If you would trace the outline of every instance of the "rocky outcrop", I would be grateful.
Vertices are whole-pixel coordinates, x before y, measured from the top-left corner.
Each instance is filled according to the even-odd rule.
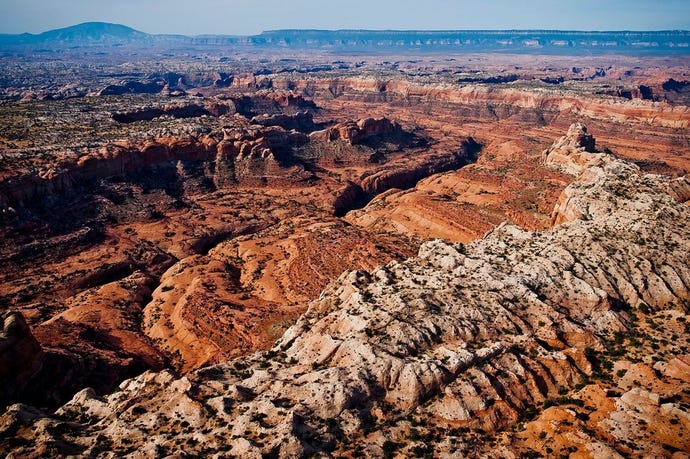
[[[422,83],[406,79],[385,79],[369,77],[345,77],[334,79],[314,77],[302,80],[274,74],[271,79],[273,85],[290,87],[294,91],[301,91],[313,97],[328,99],[339,98],[374,103],[388,102],[400,106],[410,106],[424,104],[441,108],[460,108],[463,117],[473,119],[497,119],[502,120],[518,118],[535,123],[549,123],[565,112],[584,119],[621,123],[628,125],[651,125],[656,127],[682,129],[690,126],[690,109],[684,105],[672,105],[637,99],[630,101],[618,98],[584,98],[578,93],[566,91],[548,91],[541,89],[524,89],[475,84],[440,84]]]
[[[166,93],[169,95],[175,95],[172,93],[184,93],[186,89],[198,87],[207,87],[212,86],[222,88],[230,86],[233,82],[234,76],[224,72],[209,72],[189,73],[185,74],[174,72],[167,72],[163,73],[155,73],[151,74],[145,79],[136,79],[108,85],[99,90],[96,94],[100,96],[117,96],[129,94],[153,94]]]
[[[542,156],[545,164],[569,174],[578,176],[584,171],[603,158],[603,156],[589,154],[596,152],[595,141],[594,137],[587,132],[586,126],[581,123],[574,123],[570,127],[565,135],[558,140],[549,148],[543,152]]]
[[[646,85],[637,85],[630,87],[621,87],[597,92],[597,94],[604,94],[631,100],[637,99],[644,100],[655,100],[654,88]]]
[[[353,145],[362,143],[374,136],[381,136],[393,133],[395,131],[400,131],[401,127],[386,118],[372,119],[374,118],[365,118],[358,121],[349,121],[341,123],[321,131],[315,131],[310,134],[310,138],[321,141],[334,141],[341,140]]]
[[[31,332],[26,321],[21,313],[5,311],[0,317],[2,321],[2,329],[0,333],[0,407],[3,407],[22,393],[31,380],[40,370],[43,364],[45,356],[40,345]]]
[[[668,187],[668,193],[677,201],[683,203],[688,203],[690,200],[690,180],[685,176],[683,177],[679,177],[669,182]]]
[[[385,167],[364,176],[361,181],[361,188],[372,196],[393,188],[406,189],[415,185],[420,179],[443,172],[459,168],[475,160],[480,146],[471,136],[463,140],[457,151],[453,151],[437,155],[412,165]]]
[[[391,158],[384,154],[382,149],[375,149],[373,153],[367,157],[357,150],[349,158],[353,164],[366,164],[368,170],[363,173],[355,180],[349,181],[335,192],[335,197],[333,203],[334,215],[343,216],[352,210],[362,208],[374,197],[393,189],[407,189],[413,186],[421,180],[446,171],[455,170],[475,161],[481,147],[472,137],[466,137],[460,141],[460,145],[452,149],[429,149],[413,157]],[[400,142],[401,146],[414,145],[423,140],[413,136]],[[315,141],[316,136],[310,136],[311,140]],[[374,166],[378,162],[383,164]]]
[[[265,126],[281,126],[287,129],[295,129],[303,131],[312,130],[313,123],[310,110],[315,108],[314,103],[305,99],[301,96],[287,92],[273,92],[260,91],[250,95],[229,97],[220,95],[217,99],[203,102],[193,102],[189,99],[175,103],[166,103],[147,106],[129,110],[114,112],[111,116],[114,121],[125,124],[140,121],[150,121],[158,117],[167,116],[174,118],[194,118],[204,116],[218,117],[238,113],[252,119],[253,123]],[[166,84],[163,88],[169,95],[179,97],[187,94],[182,90],[173,88]]]
[[[295,92],[286,90],[275,90],[259,89],[249,95],[238,97],[228,97],[235,105],[239,113],[248,118],[265,114],[294,114],[305,111],[314,110],[317,108],[314,102]],[[233,83],[241,85],[241,81],[236,81]],[[253,88],[250,84],[248,87]]]
[[[265,126],[279,126],[287,130],[297,130],[301,132],[310,132],[314,131],[315,125],[312,114],[309,112],[299,112],[293,115],[279,114],[263,114],[252,118],[250,123]]]
[[[596,153],[595,140],[592,135],[587,133],[587,129],[582,123],[574,123],[569,129],[566,135],[558,140],[548,149],[543,152],[544,163],[547,167],[551,167],[566,173],[577,176],[586,181],[604,175],[604,169],[611,161],[611,155]],[[558,199],[552,214],[552,224],[555,225],[584,217],[588,218],[589,213],[581,214],[582,205],[573,205],[573,200],[577,199],[579,192],[574,186],[565,190]],[[685,177],[680,177],[668,181],[665,185],[665,192],[678,202],[683,203],[690,201],[690,181]],[[625,194],[625,190],[619,189],[618,193]]]
[[[97,180],[112,177],[121,177],[155,167],[167,167],[175,170],[177,162],[210,162],[209,179],[218,186],[240,183],[244,180],[253,183],[264,183],[270,178],[285,180],[302,180],[309,175],[302,168],[295,166],[285,169],[279,160],[285,159],[293,146],[308,141],[304,134],[275,127],[250,126],[246,129],[232,129],[226,132],[212,132],[206,135],[161,138],[139,142],[125,142],[112,144],[75,159],[68,159],[42,171],[9,177],[0,182],[0,208],[19,207],[30,204],[34,200],[69,191],[78,186],[87,186]]]
[[[630,99],[634,99],[653,100],[654,98],[654,94],[652,88],[646,85],[637,85],[634,89],[630,91]],[[623,96],[627,98],[627,94],[622,94]]]
[[[292,163],[289,152],[293,146],[305,143],[309,140],[305,135],[296,131],[286,131],[279,127],[270,127],[266,128],[253,128],[226,133],[223,140],[218,143],[215,161],[215,173],[213,179],[216,186],[223,186],[235,183],[265,185],[270,181],[272,185],[284,185],[309,179],[313,175],[298,164],[287,165]]]
[[[126,94],[156,94],[161,92],[165,86],[163,82],[159,81],[144,82],[138,81],[127,81],[120,84],[109,85],[105,87],[98,92],[98,96],[118,96]]]
[[[680,92],[687,91],[687,88],[690,87],[690,81],[684,80],[680,81],[676,81],[675,79],[671,78],[662,83],[662,89],[665,91],[669,91]]]
[[[35,422],[16,405],[1,418],[0,425],[23,425],[24,444],[11,446],[15,455],[39,454],[122,455],[135,451],[144,455],[228,453],[240,457],[297,457],[312,454],[383,456],[396,449],[403,457],[425,452],[441,455],[468,452],[478,443],[463,439],[459,429],[482,429],[482,434],[514,425],[537,407],[603,370],[598,356],[607,353],[608,340],[631,329],[635,311],[665,310],[664,315],[681,316],[688,314],[690,210],[667,194],[669,178],[641,174],[640,169],[606,154],[581,152],[577,154],[598,156],[598,162],[581,171],[579,179],[568,188],[570,214],[583,216],[540,233],[531,233],[514,226],[501,225],[482,239],[466,245],[433,240],[422,245],[418,256],[371,271],[348,271],[330,285],[270,351],[209,367],[177,380],[168,373],[148,373],[123,383],[117,392],[102,399],[85,389],[53,416]],[[620,398],[620,404],[634,404],[647,397],[653,414],[657,399],[638,391]],[[589,144],[583,128],[576,126],[565,145]],[[677,399],[669,399],[662,409],[668,413],[686,413]],[[607,436],[599,436],[600,452],[621,448]],[[673,441],[649,436],[646,450],[661,451],[661,441]],[[673,372],[682,367],[671,360],[663,367]],[[573,410],[569,424],[586,417]],[[618,424],[631,422],[620,416],[613,418]]]
[[[337,191],[332,204],[333,210],[333,214],[336,216],[342,216],[352,209],[360,206],[368,200],[368,197],[360,185],[352,182],[348,182]]]

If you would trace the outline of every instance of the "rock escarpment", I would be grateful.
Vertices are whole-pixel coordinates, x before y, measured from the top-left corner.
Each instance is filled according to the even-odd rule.
[[[386,118],[343,122],[317,132],[311,113],[297,110],[293,113],[266,113],[247,119],[242,116],[228,117],[235,109],[229,104],[209,103],[205,105],[181,104],[113,114],[122,123],[146,120],[164,114],[183,118],[211,114],[222,118],[223,124],[195,133],[151,137],[139,140],[117,141],[76,154],[67,154],[28,170],[13,172],[0,180],[0,211],[8,211],[67,192],[79,187],[88,187],[102,180],[123,179],[147,173],[166,177],[167,183],[160,186],[171,187],[170,181],[183,182],[192,176],[200,179],[209,187],[222,188],[237,185],[292,185],[315,178],[309,163],[329,162],[366,164],[370,168],[377,168],[375,163],[387,161],[386,153],[398,153],[406,148],[425,147],[426,141]],[[377,183],[364,185],[368,192],[377,193],[443,170],[464,165],[471,159],[465,144],[458,151],[442,155],[425,154],[423,159],[413,158],[403,165],[396,164],[393,179],[389,165],[383,172],[384,178],[367,178],[367,184],[375,179]],[[302,98],[279,94],[270,97],[266,95],[247,98],[246,104],[273,104],[302,107]],[[309,143],[307,157],[294,151]],[[345,159],[335,158],[342,149],[340,143],[347,146],[344,153]],[[339,145],[322,146],[325,142]]]
[[[401,131],[400,125],[392,122],[386,118],[372,119],[374,118],[366,118],[356,121],[349,121],[341,123],[321,131],[311,132],[310,137],[317,140],[326,141],[331,141],[342,140],[352,145],[362,143],[372,137],[390,134],[396,131]]]
[[[595,140],[593,136],[587,132],[587,127],[580,123],[574,123],[569,129],[567,133],[550,147],[543,152],[543,158],[545,163],[551,167],[559,169],[566,173],[577,176],[590,166],[602,159],[600,156],[588,154],[596,152]]]
[[[361,186],[364,191],[372,195],[376,195],[392,188],[403,189],[411,187],[421,179],[443,172],[459,168],[476,160],[476,156],[481,147],[471,136],[462,140],[456,151],[450,151],[435,155],[426,160],[413,165],[407,165],[400,167],[387,167],[364,176],[361,181]]]
[[[234,114],[236,111],[234,104],[230,103],[225,103],[214,102],[203,104],[190,103],[172,104],[166,104],[159,107],[146,107],[133,110],[116,112],[111,115],[114,120],[120,123],[131,123],[139,121],[149,121],[157,117],[164,116],[169,116],[175,118],[192,118],[202,116],[214,116],[216,117],[228,114]]]
[[[18,454],[95,455],[110,451],[119,456],[136,451],[146,456],[173,454],[229,454],[241,457],[298,457],[314,453],[382,456],[396,450],[402,454],[482,454],[482,443],[463,435],[473,428],[485,433],[516,425],[539,405],[597,377],[608,367],[598,356],[609,352],[609,340],[629,332],[637,321],[634,311],[661,312],[671,317],[687,317],[690,280],[690,210],[667,194],[669,178],[642,174],[637,167],[606,154],[597,154],[598,163],[588,166],[568,189],[570,214],[583,216],[538,234],[505,224],[468,246],[435,240],[424,244],[416,257],[369,272],[347,272],[329,286],[271,350],[203,369],[177,380],[169,373],[148,373],[123,383],[115,394],[100,398],[87,388],[52,416],[38,420],[30,409],[15,404],[2,418],[4,448]],[[627,443],[628,405],[643,397],[654,404],[654,396],[635,387],[638,378],[620,399],[603,397],[619,408],[603,412],[600,424],[611,427],[589,443],[610,456],[636,454]],[[677,388],[690,390],[690,377],[682,372],[682,346],[667,342],[658,362],[660,374],[675,374]],[[665,400],[662,409],[676,414],[659,419],[663,429],[689,428],[685,391],[677,397]],[[669,449],[689,449],[688,435],[665,438],[640,437],[646,452],[660,455]],[[501,440],[506,455],[525,447]],[[572,422],[590,418],[571,409]],[[580,391],[575,398],[583,401],[587,394]],[[596,434],[591,429],[580,438]],[[582,390],[596,391],[596,384]]]
[[[32,334],[23,316],[17,312],[3,312],[1,316],[3,325],[0,336],[0,406],[4,407],[6,403],[21,394],[32,378],[40,371],[45,357],[40,345]]]
[[[535,124],[552,123],[561,113],[567,113],[593,121],[606,121],[638,126],[650,125],[678,129],[687,128],[690,124],[690,111],[686,105],[670,105],[639,99],[633,101],[617,98],[583,98],[575,92],[563,91],[547,91],[543,89],[525,89],[478,84],[429,84],[408,79],[350,76],[332,79],[323,76],[301,80],[279,75],[267,76],[274,87],[287,87],[319,99],[335,98],[373,103],[385,102],[400,106],[431,106],[438,110],[461,107],[461,116],[470,119],[495,119],[499,120],[518,119]]]
[[[194,136],[165,137],[139,142],[123,142],[105,146],[79,158],[70,158],[45,169],[13,176],[0,181],[0,208],[23,206],[33,200],[49,197],[54,194],[67,192],[78,186],[85,186],[102,179],[121,177],[151,169],[170,169],[182,181],[186,175],[184,165],[194,167],[194,163],[208,163],[201,169],[208,179],[218,185],[222,184],[253,183],[264,181],[270,175],[274,180],[299,181],[311,175],[298,167],[282,167],[278,160],[283,159],[292,146],[306,142],[308,137],[296,131],[289,131],[277,126],[266,127],[255,125]]]

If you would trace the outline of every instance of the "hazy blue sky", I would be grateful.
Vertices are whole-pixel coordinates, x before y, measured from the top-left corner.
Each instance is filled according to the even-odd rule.
[[[100,21],[121,23],[149,33],[213,34],[254,34],[264,30],[284,28],[322,28],[327,29],[350,28],[385,29],[510,29],[639,30],[690,29],[690,0],[369,0],[332,0],[328,1],[306,0],[0,0],[0,33],[40,32],[88,21]]]

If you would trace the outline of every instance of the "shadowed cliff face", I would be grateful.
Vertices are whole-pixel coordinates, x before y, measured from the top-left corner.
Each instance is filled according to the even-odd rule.
[[[548,438],[548,450],[559,454],[576,451],[615,457],[619,455],[662,454],[670,448],[688,450],[688,418],[684,406],[690,386],[685,328],[689,297],[690,210],[667,192],[676,187],[670,178],[642,173],[637,167],[605,153],[588,153],[585,127],[575,124],[546,157],[547,164],[564,168],[570,159],[580,167],[576,180],[564,191],[575,217],[543,232],[529,232],[512,225],[501,225],[481,239],[466,245],[435,240],[422,244],[417,256],[368,271],[347,271],[331,284],[271,349],[197,371],[180,380],[167,373],[148,373],[122,384],[119,391],[102,399],[85,389],[51,418],[16,405],[4,415],[5,436],[14,435],[22,425],[27,445],[4,443],[17,454],[58,453],[62,450],[85,455],[111,451],[118,455],[134,450],[148,454],[228,452],[238,456],[271,454],[286,458],[316,453],[382,455],[393,449],[400,454],[488,454],[488,450],[529,454]],[[647,419],[654,429],[640,429],[637,419]],[[480,434],[494,439],[491,444],[478,441]],[[653,325],[664,316],[668,329]],[[677,336],[673,341],[664,339],[668,332]],[[624,442],[635,434],[635,445]]]
[[[170,366],[183,373],[268,346],[288,327],[327,283],[346,269],[371,267],[411,255],[417,243],[406,237],[372,233],[349,225],[335,218],[392,187],[410,186],[437,171],[458,168],[473,160],[478,145],[469,138],[444,154],[429,148],[429,140],[386,118],[366,118],[338,123],[314,123],[312,113],[297,110],[308,104],[300,97],[275,93],[234,98],[252,109],[266,108],[269,112],[248,118],[223,109],[202,118],[210,125],[191,134],[122,141],[88,149],[78,156],[52,152],[33,158],[41,167],[6,169],[0,187],[3,240],[1,256],[4,301],[25,313],[46,356],[42,371],[29,377],[28,389],[9,394],[7,401],[22,401],[42,406],[56,406],[87,385],[102,393],[109,392],[125,377]],[[148,120],[135,110],[129,116],[142,118],[118,127],[129,132],[164,120]],[[373,172],[381,170],[393,177],[372,184]],[[172,116],[174,123],[194,123],[195,117]],[[200,105],[180,104],[174,109],[195,111]]]
[[[45,156],[31,152],[34,164],[24,168],[4,159],[3,169],[8,166],[0,185],[0,205],[6,215],[8,207],[32,206],[32,201],[44,201],[55,194],[62,194],[76,187],[90,187],[99,181],[117,178],[123,180],[155,170],[160,170],[161,179],[156,187],[166,188],[165,181],[174,180],[179,183],[166,185],[168,189],[180,188],[188,175],[202,176],[204,181],[219,184],[227,183],[232,185],[265,181],[268,175],[276,182],[283,180],[287,182],[309,179],[310,175],[298,167],[289,168],[291,149],[308,140],[304,134],[293,129],[313,127],[311,113],[298,111],[305,107],[313,107],[313,103],[297,96],[257,93],[224,101],[218,100],[202,104],[185,102],[143,108],[126,112],[116,112],[111,115],[117,123],[142,123],[162,116],[180,119],[204,117],[215,118],[214,130],[208,126],[198,126],[184,134],[168,134],[137,140],[120,140],[108,143],[99,148],[90,147],[76,157],[59,151]],[[265,119],[247,120],[244,115],[252,116],[253,109],[265,110]],[[222,126],[224,119],[228,120],[226,130]],[[124,126],[120,131],[128,132]]]
[[[385,118],[369,118],[337,124],[319,131],[309,112],[266,114],[248,119],[241,117],[228,118],[234,111],[224,105],[212,114],[227,121],[225,126],[194,135],[160,137],[141,141],[118,142],[94,149],[77,158],[35,159],[42,164],[40,169],[31,168],[10,173],[0,182],[0,211],[8,217],[22,207],[29,207],[78,187],[86,188],[104,180],[127,180],[138,175],[160,175],[159,183],[148,184],[172,193],[183,187],[183,182],[189,178],[201,180],[209,192],[227,186],[249,186],[254,185],[291,186],[317,178],[310,169],[315,165],[336,161],[354,163],[375,169],[376,164],[391,161],[385,155],[414,147],[423,148],[427,141]],[[199,117],[198,109],[208,116],[210,108],[202,108],[198,104],[114,114],[120,122],[149,121],[155,117],[146,115],[152,111],[157,115],[168,114],[176,118]],[[416,180],[407,180],[409,184],[444,168],[459,167],[479,146],[463,144],[454,154],[458,159],[428,158],[423,170],[412,173]],[[251,105],[265,99],[282,103],[280,97],[255,96],[247,99]],[[377,194],[397,184],[378,185],[367,192]],[[294,151],[307,143],[306,154]],[[298,106],[305,105],[302,98],[295,97]],[[293,99],[286,97],[285,106],[290,107]],[[415,169],[416,164],[401,167]],[[348,148],[357,145],[362,148]]]
[[[3,322],[3,328],[0,337],[0,373],[2,377],[0,381],[0,388],[2,395],[0,399],[0,405],[4,407],[10,402],[17,399],[23,392],[31,378],[40,370],[44,360],[44,355],[39,344],[31,333],[29,327],[21,314],[16,312],[3,312],[2,316]]]

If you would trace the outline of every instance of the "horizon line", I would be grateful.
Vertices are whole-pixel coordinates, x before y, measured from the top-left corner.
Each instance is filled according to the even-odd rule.
[[[88,21],[51,29],[36,33],[27,32],[13,33],[0,32],[0,35],[31,35],[36,36],[55,31],[67,29],[90,24],[98,24],[119,26],[152,36],[166,36],[170,35],[192,37],[224,36],[229,37],[250,37],[259,36],[263,34],[281,32],[367,32],[396,33],[413,32],[436,33],[471,32],[558,32],[581,33],[681,33],[690,33],[690,29],[600,29],[596,30],[572,29],[509,28],[505,29],[394,29],[388,28],[384,29],[368,28],[340,28],[336,29],[320,28],[290,28],[268,29],[255,34],[210,33],[188,34],[172,32],[166,33],[149,33],[124,24],[101,21]]]

